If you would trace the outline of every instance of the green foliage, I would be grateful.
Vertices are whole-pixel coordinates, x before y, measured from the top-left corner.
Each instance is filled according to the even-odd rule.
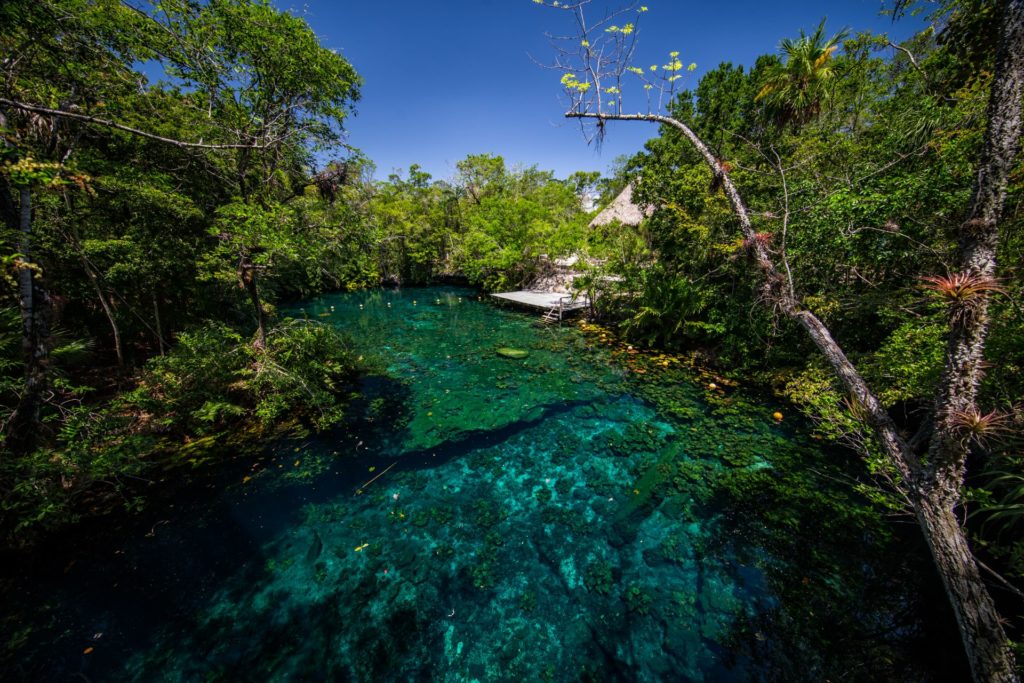
[[[246,342],[238,333],[221,324],[211,323],[192,332],[181,335],[173,352],[148,362],[139,387],[126,398],[130,404],[151,415],[159,426],[182,435],[205,435],[215,433],[242,417],[255,418],[267,428],[284,418],[305,416],[318,428],[328,427],[342,417],[344,387],[354,376],[356,363],[347,340],[332,327],[308,321],[286,320],[268,332],[266,348],[259,349]]]
[[[140,502],[130,496],[129,485],[133,478],[144,471],[147,458],[159,444],[154,435],[133,431],[137,425],[134,416],[115,410],[94,410],[82,405],[71,408],[60,426],[58,447],[40,449],[15,460],[5,459],[0,466],[0,479],[10,486],[0,505],[0,531],[5,544],[14,545],[30,542],[37,534],[76,521],[89,506],[104,508],[119,505],[133,508]]]
[[[842,443],[862,453],[865,457],[870,475],[892,476],[891,467],[876,443],[863,418],[863,411],[852,401],[842,393],[831,371],[820,362],[811,364],[787,382],[783,390],[784,395],[797,404],[814,423],[816,432],[828,440]]]
[[[527,285],[543,254],[553,257],[571,254],[580,244],[579,235],[585,221],[577,195],[573,189],[532,168],[509,173],[491,163],[488,167],[487,184],[481,186],[471,185],[467,190],[472,198],[463,215],[466,228],[465,238],[458,252],[457,261],[471,282],[482,284],[486,289],[519,288]],[[483,175],[478,171],[474,177]]]
[[[871,380],[879,398],[888,408],[900,402],[926,403],[934,397],[942,367],[947,327],[943,316],[934,314],[905,322],[895,329],[883,342],[878,351],[860,364],[865,377]]]
[[[2,405],[14,405],[20,388],[22,368],[20,362],[21,323],[19,311],[14,307],[0,308],[0,395],[3,399]]]
[[[212,323],[179,336],[175,348],[168,356],[154,358],[148,363],[138,388],[129,395],[128,400],[153,417],[159,426],[185,433],[204,435],[225,425],[219,418],[237,415],[242,409],[240,405],[232,402],[234,386],[250,360],[242,335],[222,324]]]
[[[643,271],[641,278],[642,289],[639,297],[628,306],[634,313],[622,322],[621,328],[627,338],[649,346],[659,346],[667,348],[691,347],[695,345],[712,345],[717,336],[724,332],[724,325],[706,320],[706,313],[714,296],[714,290],[697,282],[669,275],[661,264]]]
[[[584,248],[587,217],[582,211],[580,194],[596,182],[594,175],[579,173],[568,181],[557,181],[550,172],[542,172],[533,167],[508,169],[502,157],[483,154],[469,156],[456,164],[459,172],[454,184],[445,181],[431,182],[431,177],[413,164],[406,179],[397,173],[373,187],[367,214],[370,242],[377,244],[379,280],[387,283],[427,284],[432,278],[457,274],[486,289],[521,288],[532,280],[545,256],[553,258],[572,254]]]
[[[825,39],[825,20],[822,20],[814,32],[808,35],[801,30],[799,39],[784,38],[779,47],[785,58],[785,63],[774,65],[767,73],[760,91],[754,99],[768,103],[776,120],[783,124],[800,125],[817,116],[828,93],[828,87],[835,75],[833,67],[833,54],[838,48],[844,32]]]
[[[39,450],[0,459],[4,530],[70,520],[82,509],[104,510],[124,488],[124,477],[135,474],[154,451],[165,452],[182,439],[210,439],[228,426],[248,421],[267,429],[300,417],[321,428],[339,419],[344,386],[356,366],[346,344],[331,328],[290,320],[271,327],[263,348],[248,343],[255,311],[268,318],[281,297],[333,287],[376,284],[376,267],[366,263],[366,247],[350,237],[359,222],[352,182],[340,182],[332,202],[317,197],[310,173],[314,152],[340,143],[343,124],[359,94],[360,78],[347,60],[322,44],[301,16],[279,10],[264,0],[171,1],[140,8],[117,2],[13,0],[0,7],[2,97],[36,106],[67,109],[100,121],[91,125],[4,105],[0,163],[4,287],[0,295],[0,393],[5,444],[11,414],[26,394],[15,270],[30,268],[43,307],[48,293],[58,325],[41,340],[42,400],[35,429]],[[28,236],[17,225],[17,204],[27,188],[33,211]],[[352,179],[361,174],[359,154],[352,152]],[[111,121],[146,133],[139,135],[101,122]]]
[[[268,426],[285,417],[292,415],[306,416],[319,430],[334,424],[343,416],[344,389],[353,381],[357,368],[357,361],[352,351],[350,342],[332,326],[297,320],[285,320],[268,334],[267,348],[257,353],[244,376],[244,389],[254,397],[255,414],[263,424]]]
[[[998,503],[984,505],[980,510],[987,524],[991,524],[1018,537],[1021,526],[1024,522],[1024,476],[1021,472],[1020,462],[1016,462],[1006,469],[992,470],[985,485],[995,493]],[[1017,571],[1024,569],[1024,565],[1017,565]],[[1016,469],[1010,469],[1015,463]]]
[[[85,510],[104,510],[117,506],[141,504],[132,495],[132,482],[168,460],[189,457],[192,444],[214,447],[220,434],[250,422],[267,431],[299,417],[322,429],[342,418],[348,385],[358,369],[347,340],[331,327],[307,321],[287,320],[270,330],[266,349],[256,349],[239,334],[222,324],[212,323],[181,335],[172,353],[149,361],[136,388],[103,405],[93,406],[76,401],[65,405],[60,420],[52,419],[56,433],[52,444],[19,458],[0,459],[0,480],[6,492],[0,503],[0,528],[7,543],[28,542],[38,533],[75,521]],[[82,389],[58,387],[80,397]]]

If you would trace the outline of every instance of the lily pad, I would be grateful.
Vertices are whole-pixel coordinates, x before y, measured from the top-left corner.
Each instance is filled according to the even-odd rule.
[[[529,355],[529,351],[507,347],[501,347],[496,349],[496,353],[500,356],[513,359],[521,359],[525,358]]]

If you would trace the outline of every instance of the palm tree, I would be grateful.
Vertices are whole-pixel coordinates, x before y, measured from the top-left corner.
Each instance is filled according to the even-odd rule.
[[[825,18],[809,36],[802,29],[797,40],[786,38],[780,44],[780,50],[785,59],[785,64],[778,64],[768,72],[764,85],[754,100],[764,100],[777,123],[781,125],[792,124],[796,129],[818,116],[827,86],[834,76],[832,56],[848,33],[844,30],[825,40]]]

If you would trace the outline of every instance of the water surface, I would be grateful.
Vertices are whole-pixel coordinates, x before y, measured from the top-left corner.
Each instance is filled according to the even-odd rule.
[[[36,560],[32,579],[20,578],[21,602],[38,620],[11,675],[45,680],[222,681],[392,680],[495,681],[658,680],[691,681],[800,680],[937,679],[961,666],[952,626],[913,531],[903,534],[854,492],[848,477],[858,466],[849,453],[825,452],[787,417],[780,425],[770,415],[782,407],[738,389],[708,390],[672,361],[599,346],[572,326],[542,328],[534,317],[497,308],[467,289],[431,288],[323,296],[286,312],[336,325],[351,334],[362,354],[379,359],[379,372],[362,383],[345,424],[326,434],[276,443],[268,452],[236,457],[135,521],[120,523],[71,542],[74,556]],[[529,356],[517,361],[495,354],[498,347],[524,348]]]

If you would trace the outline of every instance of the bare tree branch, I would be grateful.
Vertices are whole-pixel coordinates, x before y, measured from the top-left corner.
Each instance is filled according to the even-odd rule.
[[[896,50],[903,52],[908,58],[913,68],[920,73],[927,83],[929,79],[927,74],[918,63],[912,52],[907,48],[890,41],[889,40],[888,46]]]
[[[181,148],[192,148],[216,150],[221,149],[267,149],[272,143],[233,143],[221,144],[184,141],[166,137],[97,117],[80,113],[44,107],[37,105],[24,103],[0,97],[0,105],[4,105],[24,111],[51,116],[55,116],[84,122],[127,132],[137,136],[158,141]]]
[[[831,366],[844,388],[855,402],[863,408],[892,465],[898,472],[903,485],[910,486],[920,465],[900,435],[894,421],[848,359],[825,325],[810,311],[803,309],[796,297],[784,286],[785,279],[777,270],[766,247],[757,237],[750,220],[748,211],[729,175],[704,142],[685,124],[671,117],[655,114],[594,114],[570,111],[564,115],[568,118],[595,118],[603,121],[616,120],[644,121],[668,125],[680,131],[698,151],[711,169],[722,181],[722,187],[738,219],[745,242],[763,278],[761,292],[764,300],[776,306],[804,328]]]

